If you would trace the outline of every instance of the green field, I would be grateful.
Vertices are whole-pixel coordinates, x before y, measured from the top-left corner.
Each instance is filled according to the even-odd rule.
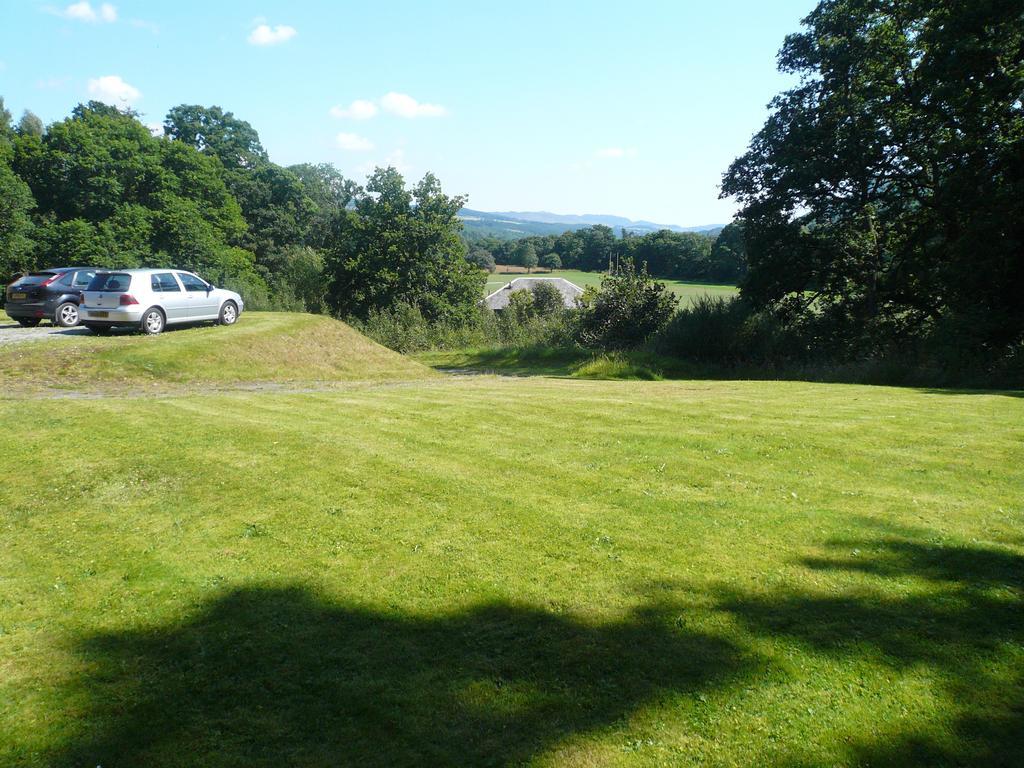
[[[760,765],[1021,765],[1024,740],[1024,393],[977,393],[785,382],[597,381],[537,377],[443,376],[368,343],[340,324],[249,313],[237,327],[175,331],[162,337],[60,340],[87,359],[133,361],[118,398],[109,379],[74,384],[89,397],[55,399],[37,380],[41,367],[8,375],[0,404],[0,766]],[[249,346],[296,349],[298,369],[255,360]],[[163,358],[166,344],[180,345],[202,363],[193,374]],[[239,388],[276,379],[279,391],[205,391],[201,381]],[[307,388],[316,359],[335,360],[336,373]],[[26,353],[0,349],[0,366],[9,371]],[[29,344],[41,360],[59,344]],[[149,374],[139,360],[165,360]]]
[[[705,295],[728,297],[736,295],[739,290],[734,286],[694,283],[665,279],[658,279],[680,298],[681,303],[692,302],[695,298]],[[557,270],[550,272],[541,270],[532,276],[545,277],[561,277],[583,288],[590,286],[599,287],[604,273],[598,272],[587,272],[576,270]],[[499,289],[515,278],[530,276],[520,272],[505,274],[500,267],[498,272],[489,274],[485,289],[487,294]]]

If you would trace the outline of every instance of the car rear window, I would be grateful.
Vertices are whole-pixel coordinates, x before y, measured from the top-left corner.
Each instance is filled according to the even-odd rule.
[[[124,292],[128,290],[131,282],[131,275],[122,273],[102,273],[96,275],[89,284],[87,291]]]
[[[33,272],[20,278],[14,285],[21,286],[27,286],[38,285],[57,274],[58,273],[47,271],[42,271],[38,272]]]

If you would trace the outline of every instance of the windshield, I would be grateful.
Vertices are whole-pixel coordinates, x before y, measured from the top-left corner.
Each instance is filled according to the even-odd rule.
[[[131,275],[123,273],[100,273],[95,276],[89,284],[87,291],[124,292],[128,290],[131,282]]]
[[[38,272],[33,272],[18,279],[13,285],[21,287],[41,284],[50,278],[55,276],[58,273],[47,271],[42,271]]]

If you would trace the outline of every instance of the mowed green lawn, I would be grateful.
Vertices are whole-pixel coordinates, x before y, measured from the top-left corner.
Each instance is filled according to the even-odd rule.
[[[535,276],[540,277],[562,277],[582,288],[590,286],[599,287],[604,273],[573,270],[557,270],[550,272],[542,270],[529,275],[522,273],[503,273],[500,267],[498,272],[489,274],[485,290],[487,294],[499,289],[512,280],[521,277]],[[658,279],[663,283],[679,298],[682,305],[689,303],[698,297],[708,295],[728,298],[737,294],[739,290],[734,286],[694,283],[665,279]]]
[[[969,394],[782,382],[642,382],[436,377],[418,382],[325,393],[243,393],[118,399],[0,399],[0,764],[36,766],[641,765],[1020,765],[1024,754],[1024,402],[1017,394]]]

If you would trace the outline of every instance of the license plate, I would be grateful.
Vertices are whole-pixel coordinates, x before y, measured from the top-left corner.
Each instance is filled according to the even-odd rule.
[[[27,294],[22,292],[15,292],[10,294],[10,298],[13,300],[23,300],[27,298]]]
[[[90,317],[99,318],[107,318],[110,314],[106,311],[91,311],[88,313]]]

